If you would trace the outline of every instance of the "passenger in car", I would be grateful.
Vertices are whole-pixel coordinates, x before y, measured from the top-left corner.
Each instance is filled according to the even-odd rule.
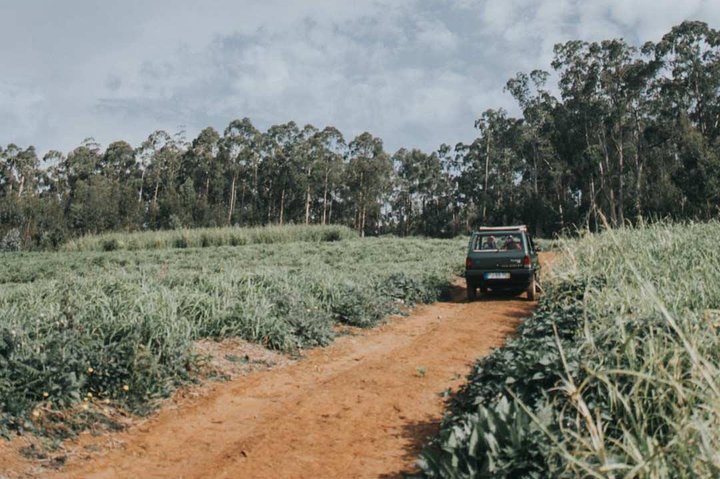
[[[521,249],[520,247],[520,243],[516,241],[514,237],[512,235],[508,235],[506,239],[505,245],[504,245],[506,250],[517,250]]]

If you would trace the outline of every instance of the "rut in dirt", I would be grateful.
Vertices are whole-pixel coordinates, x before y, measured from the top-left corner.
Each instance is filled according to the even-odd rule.
[[[53,473],[42,471],[42,477],[99,478],[149,477],[168,478],[234,478],[401,477],[401,473],[413,470],[420,448],[437,431],[443,410],[444,392],[459,386],[477,358],[502,345],[506,336],[514,331],[521,319],[530,315],[535,304],[520,298],[483,300],[469,303],[461,299],[465,294],[458,285],[453,301],[420,307],[407,317],[391,319],[388,323],[355,336],[343,337],[327,348],[313,350],[301,361],[268,371],[254,373],[227,383],[213,384],[205,396],[172,410],[165,409],[148,421],[125,432],[98,439],[83,435],[76,449],[101,449],[87,458],[71,457],[64,469]]]

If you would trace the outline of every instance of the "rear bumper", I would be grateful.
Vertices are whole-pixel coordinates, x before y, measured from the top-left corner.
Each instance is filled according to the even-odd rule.
[[[467,284],[472,287],[486,287],[495,290],[525,289],[529,285],[534,274],[534,269],[524,269],[502,270],[466,270],[465,274]],[[494,272],[510,273],[510,279],[485,279],[485,273]]]

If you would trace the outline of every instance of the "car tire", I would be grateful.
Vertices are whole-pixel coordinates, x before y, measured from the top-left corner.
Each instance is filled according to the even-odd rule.
[[[467,297],[468,301],[473,301],[477,299],[477,289],[474,285],[468,284],[466,289]]]
[[[535,301],[537,298],[537,286],[535,277],[534,274],[526,290],[527,295],[527,299],[530,301]]]

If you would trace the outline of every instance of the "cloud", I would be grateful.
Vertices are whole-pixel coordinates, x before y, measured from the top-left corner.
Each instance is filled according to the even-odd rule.
[[[200,3],[188,0],[127,1],[109,4],[86,0],[64,2],[40,0],[0,3],[0,17],[6,19],[0,41],[12,47],[0,49],[0,61],[5,67],[0,85],[0,144],[12,142],[67,150],[91,134],[104,144],[122,138],[137,144],[153,130],[186,127],[190,136],[209,125],[221,130],[234,118],[248,116],[261,128],[289,120],[321,126],[332,124],[351,136],[367,130],[383,138],[389,150],[404,146],[431,149],[444,142],[470,141],[474,135],[473,122],[485,109],[501,107],[516,112],[513,100],[501,91],[507,79],[517,72],[549,67],[554,44],[572,39],[596,40],[621,36],[632,42],[655,40],[683,19],[701,19],[720,27],[720,4],[711,0],[691,0],[681,3],[668,0],[503,0],[358,0],[354,2],[269,0],[216,0]]]

